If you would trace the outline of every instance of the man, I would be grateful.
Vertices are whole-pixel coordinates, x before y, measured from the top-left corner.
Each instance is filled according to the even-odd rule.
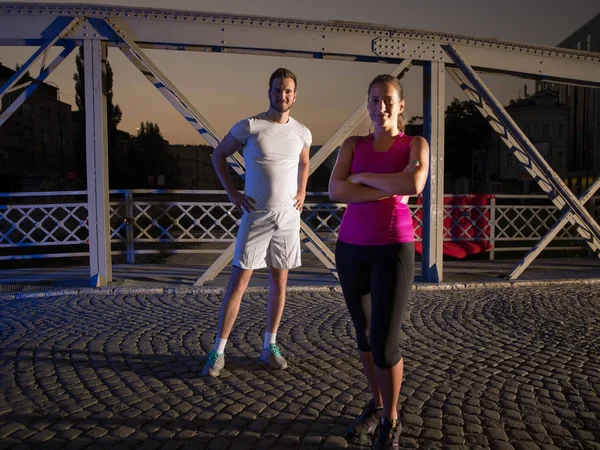
[[[212,159],[216,172],[232,204],[241,209],[243,214],[239,228],[232,265],[232,273],[221,308],[215,345],[202,372],[202,376],[218,377],[225,364],[225,346],[237,316],[242,298],[254,270],[269,267],[269,293],[267,303],[265,337],[260,359],[275,369],[286,369],[288,365],[275,341],[285,302],[285,295],[289,269],[300,267],[300,215],[305,198],[309,167],[309,150],[312,140],[311,131],[290,116],[290,110],[296,100],[297,78],[289,69],[279,68],[270,76],[268,93],[270,104],[269,111],[237,122],[215,150]],[[242,148],[246,168],[245,193],[238,191],[233,185],[226,158]]]

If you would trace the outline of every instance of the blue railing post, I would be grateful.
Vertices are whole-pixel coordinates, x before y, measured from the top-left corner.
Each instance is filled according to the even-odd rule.
[[[135,251],[134,246],[135,236],[134,232],[135,224],[133,202],[133,191],[129,189],[125,191],[125,207],[126,215],[125,219],[126,231],[126,246],[127,264],[135,264]]]

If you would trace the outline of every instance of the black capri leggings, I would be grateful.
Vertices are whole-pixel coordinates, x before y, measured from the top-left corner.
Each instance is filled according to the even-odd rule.
[[[338,240],[335,252],[337,270],[345,300],[356,331],[357,342],[359,350],[365,352],[372,352],[374,363],[378,368],[390,368],[396,365],[402,357],[399,344],[401,326],[414,279],[414,242],[374,246],[365,246],[349,244]]]

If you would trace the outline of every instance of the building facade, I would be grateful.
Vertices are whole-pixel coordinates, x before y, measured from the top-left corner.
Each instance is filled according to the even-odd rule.
[[[560,101],[559,93],[551,89],[545,89],[525,98],[511,101],[506,109],[512,118],[556,173],[563,179],[567,176],[568,170],[567,164],[568,150],[569,112],[568,106]],[[495,161],[490,162],[491,166],[497,166],[497,181],[501,184],[501,189],[491,187],[491,192],[514,193],[535,193],[540,191],[538,186],[514,155],[500,140],[496,134],[495,138],[498,143]]]
[[[34,93],[11,116],[0,128],[0,192],[69,190],[73,182],[72,178],[75,168],[75,157],[72,139],[72,128],[71,105],[60,101],[58,88],[42,82]],[[15,71],[0,64],[0,85],[4,85],[14,75]],[[6,94],[2,99],[1,111],[4,111],[20,94],[22,90]],[[24,77],[23,81],[33,81],[28,77]]]
[[[211,158],[213,150],[211,146],[197,145],[169,145],[168,150],[178,163],[180,180],[182,189],[207,190],[223,190],[213,167]]]
[[[600,173],[600,93],[598,89],[538,81],[536,85],[536,90],[552,89],[557,91],[560,101],[566,104],[569,110],[568,127],[568,141],[567,172],[565,180],[574,193],[579,194],[587,188]],[[565,39],[557,46],[570,49],[600,53],[600,13]]]

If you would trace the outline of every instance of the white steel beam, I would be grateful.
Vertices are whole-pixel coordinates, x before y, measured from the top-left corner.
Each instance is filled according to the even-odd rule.
[[[509,280],[516,280],[547,246],[567,223],[575,224],[573,217],[574,215],[572,211],[566,211],[560,218],[548,231],[529,251],[521,260],[517,266],[513,270],[509,276]],[[582,204],[585,204],[596,192],[600,187],[600,176],[595,181],[579,199]],[[595,249],[596,256],[600,256],[600,249]]]
[[[99,40],[84,40],[84,67],[86,146],[89,245],[90,265],[90,286],[95,287],[105,286],[112,281],[112,264],[111,259],[110,234],[107,129],[106,100],[105,86],[107,46]]]
[[[125,30],[126,26],[122,21],[113,19],[104,20],[126,45],[126,47],[121,47],[122,51],[147,78],[202,136],[215,148],[222,139],[222,137],[191,103],[144,53]],[[308,248],[331,270],[333,274],[337,275],[333,254],[328,248],[305,223],[301,223],[301,240],[306,243]],[[221,272],[232,259],[235,244],[231,244],[225,251],[193,285],[201,285],[212,279]],[[228,162],[236,173],[244,178],[245,169],[242,156],[236,152]]]
[[[452,63],[443,50],[444,45],[454,45],[479,70],[494,72],[567,83],[600,86],[600,56],[595,53],[445,33],[406,29],[377,25],[332,21],[320,21],[155,9],[92,5],[39,4],[31,3],[6,3],[0,6],[0,45],[39,45],[43,40],[42,30],[58,16],[71,17],[85,16],[91,20],[117,18],[124,23],[130,36],[135,36],[135,40],[141,48],[167,46],[184,50],[188,47],[205,47],[215,51],[260,54],[285,54],[297,56],[395,62],[406,59],[417,61]],[[101,31],[92,35],[85,29],[69,38],[80,39],[100,37]],[[118,44],[113,38],[103,35],[113,46]]]
[[[193,286],[203,286],[207,282],[212,280],[222,271],[229,265],[233,258],[235,247],[235,242],[228,246],[226,250],[222,252],[219,256],[211,265],[202,275],[199,279],[194,282]]]
[[[55,45],[57,41],[78,29],[81,21],[77,18],[63,18],[54,19],[51,24],[42,32],[42,35],[50,35],[51,37],[45,39],[39,48],[14,74],[0,89],[0,101],[3,95],[11,91],[17,84],[22,77],[29,71],[31,67],[40,57],[44,57],[48,49]],[[0,25],[1,35],[7,32]],[[75,47],[72,42],[67,45],[71,48]],[[44,70],[43,64],[40,70],[40,76]],[[21,85],[17,88],[25,87]]]
[[[452,46],[447,46],[446,50],[461,71],[454,71],[450,73],[468,97],[489,120],[493,128],[536,182],[557,208],[562,209],[566,206],[568,210],[573,212],[572,220],[576,223],[578,232],[595,253],[600,249],[600,228],[593,218],[580,202],[564,184],[498,101],[491,93],[480,78]]]
[[[424,106],[424,136],[430,144],[429,175],[423,194],[422,217],[422,277],[429,282],[439,283],[443,281],[444,189],[444,159],[445,85],[445,64],[441,62],[432,62],[425,65],[423,72]]]
[[[213,148],[217,147],[218,143],[222,140],[222,136],[210,123],[176,87],[160,69],[151,61],[134,40],[129,37],[125,30],[125,25],[119,19],[106,19],[106,22],[110,27],[123,41],[128,47],[121,47],[122,51],[158,90],[199,133]],[[228,159],[229,165],[243,178],[244,165],[243,158],[237,152]]]
[[[73,43],[68,42],[63,50],[48,66],[41,68],[40,73],[32,82],[30,82],[23,92],[0,114],[0,126],[23,104],[54,70],[73,50],[75,47]],[[3,97],[0,93],[0,99]]]

